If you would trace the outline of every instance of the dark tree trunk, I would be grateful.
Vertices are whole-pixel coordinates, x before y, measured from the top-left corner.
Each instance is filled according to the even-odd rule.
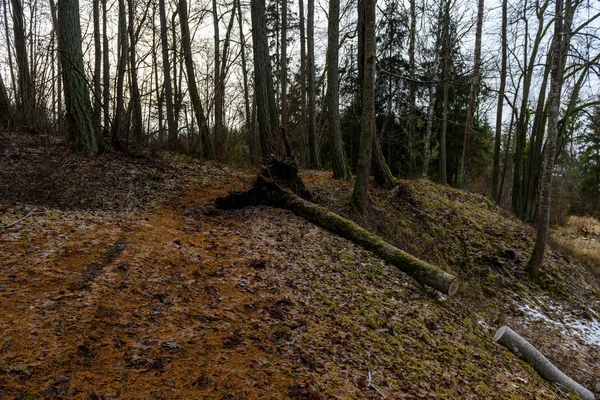
[[[60,0],[57,7],[58,33],[58,41],[63,69],[64,92],[65,98],[67,127],[72,148],[76,151],[89,155],[96,155],[103,150],[102,142],[98,136],[92,118],[92,112],[87,83],[84,73],[83,58],[81,46],[82,40],[79,11],[79,0]]]
[[[161,41],[163,68],[163,73],[165,96],[167,115],[168,137],[168,148],[175,151],[178,147],[178,138],[177,125],[175,120],[175,116],[173,96],[170,67],[170,62],[168,42],[168,37],[166,13],[165,2],[164,0],[159,0],[160,21]]]
[[[308,121],[309,143],[310,165],[313,168],[320,168],[320,163],[318,137],[316,118],[316,86],[315,67],[314,44],[314,0],[307,0],[307,39],[308,55],[307,59],[308,77]]]
[[[23,8],[20,0],[11,0],[13,21],[14,41],[18,75],[17,107],[22,122],[31,121],[31,116],[34,115],[34,108],[35,102],[29,67],[24,23]]]
[[[243,30],[241,2],[240,0],[234,0],[237,5],[237,16],[239,31],[241,49],[240,53],[241,57],[241,62],[243,82],[246,128],[248,135],[248,143],[251,162],[255,162],[257,151],[254,140],[253,123],[253,119],[251,109],[248,79],[248,70],[246,60],[246,47],[245,36]]]
[[[492,200],[497,203],[499,202],[498,189],[500,170],[501,135],[502,131],[502,121],[505,90],[506,86],[507,64],[507,48],[508,44],[507,39],[507,16],[508,0],[502,0],[502,16],[501,39],[501,62],[500,83],[498,95],[494,148],[492,178],[492,187],[491,194]]]
[[[101,85],[102,67],[102,49],[100,25],[100,9],[99,0],[93,0],[92,5],[93,9],[94,43],[94,76],[93,80],[94,86],[94,96],[93,117],[93,121],[95,126],[96,132],[100,132],[101,128],[102,103],[101,98],[102,89]]]
[[[254,60],[255,89],[257,108],[257,116],[259,128],[260,141],[263,159],[267,159],[271,155],[276,154],[276,146],[277,114],[274,92],[271,64],[269,54],[266,25],[265,6],[265,0],[251,0],[251,10]]]
[[[13,114],[12,107],[9,100],[7,93],[6,88],[2,79],[2,77],[0,74],[0,127],[7,129],[12,126],[13,122]]]
[[[113,127],[112,127],[111,144],[117,149],[121,148],[121,141],[120,139],[123,128],[124,108],[124,81],[126,69],[128,50],[128,39],[127,32],[126,9],[124,0],[119,0],[118,5],[119,18],[118,21],[118,41],[119,45],[117,73],[116,96],[116,108]]]
[[[339,106],[339,74],[338,70],[339,58],[339,30],[340,4],[339,0],[330,0],[329,5],[328,37],[327,58],[327,77],[328,81],[327,88],[327,111],[331,145],[333,174],[333,178],[346,180],[351,178],[347,157],[344,150],[340,123]]]
[[[132,127],[133,138],[136,143],[139,144],[143,143],[143,126],[142,111],[140,95],[138,84],[136,50],[137,39],[134,28],[134,21],[135,11],[133,1],[135,0],[127,0],[128,7],[129,21],[128,28],[130,45],[129,49],[130,83],[131,101]]]
[[[376,51],[375,26],[376,26],[376,0],[359,0],[359,4],[363,2],[364,12],[364,44],[363,48],[364,54],[364,59],[362,89],[362,110],[361,133],[356,178],[352,198],[352,202],[357,211],[362,214],[366,211],[368,199],[368,181],[370,172],[375,125],[375,103],[374,99],[375,89],[375,73]],[[359,24],[359,34],[360,32],[360,22]]]
[[[470,149],[474,127],[475,112],[477,107],[477,99],[479,92],[480,76],[481,54],[481,47],[483,23],[484,0],[478,0],[478,6],[474,62],[474,66],[469,98],[466,124],[463,147],[463,152],[460,165],[459,176],[459,188],[464,189],[468,188],[469,173]]]
[[[102,9],[103,31],[102,45],[103,47],[102,54],[103,52],[103,69],[102,67],[103,76],[102,80],[103,91],[102,100],[103,98],[104,121],[104,132],[108,133],[111,124],[110,113],[110,72],[109,49],[109,44],[107,32],[107,0],[102,0]]]
[[[209,160],[214,157],[212,142],[210,138],[210,132],[200,97],[195,74],[195,70],[192,55],[187,8],[187,0],[179,0],[179,17],[181,28],[181,37],[187,76],[187,80],[190,97],[195,118],[199,127],[203,158]]]
[[[306,76],[307,61],[306,46],[305,24],[304,11],[304,0],[299,0],[299,12],[300,34],[300,93],[301,106],[300,115],[300,127],[303,142],[309,144],[307,125],[307,99]],[[303,150],[304,151],[311,146],[307,145]],[[310,160],[310,149],[309,152],[309,158]]]

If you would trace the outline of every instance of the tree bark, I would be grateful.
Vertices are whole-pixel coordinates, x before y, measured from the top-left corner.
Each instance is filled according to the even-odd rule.
[[[102,49],[100,25],[100,9],[99,0],[93,0],[92,4],[93,10],[93,24],[94,30],[93,34],[94,40],[94,76],[93,80],[94,86],[94,94],[93,119],[96,131],[100,132],[101,128],[102,106],[101,97],[102,89],[101,85],[102,67]]]
[[[124,115],[124,80],[125,76],[128,50],[128,38],[127,33],[126,10],[124,0],[118,0],[118,7],[119,16],[118,23],[118,41],[119,45],[117,73],[116,96],[116,109],[112,128],[111,143],[117,149],[121,149],[121,142],[120,138],[123,128],[122,124]]]
[[[224,156],[225,148],[225,144],[223,134],[223,103],[221,93],[221,79],[220,74],[221,70],[220,65],[220,44],[219,21],[218,8],[216,0],[212,0],[212,4],[214,45],[214,129],[215,154],[217,159],[222,160]]]
[[[265,0],[251,0],[251,11],[254,61],[255,85],[255,89],[257,108],[257,116],[259,128],[260,141],[263,159],[267,159],[271,155],[276,153],[276,130],[278,124],[271,65],[269,54],[266,26],[265,7]]]
[[[481,56],[481,47],[483,23],[484,0],[479,0],[478,5],[474,63],[473,74],[469,97],[466,125],[464,137],[463,150],[459,172],[459,188],[466,189],[468,185],[469,173],[470,149],[471,142],[474,131],[474,119],[477,106],[477,99],[479,91]]]
[[[363,67],[362,96],[363,103],[362,110],[361,133],[356,178],[352,198],[352,202],[357,211],[362,214],[366,212],[368,197],[368,181],[370,174],[371,161],[375,126],[375,103],[374,99],[375,89],[376,42],[375,35],[376,15],[375,11],[376,7],[376,0],[362,0],[358,3],[364,3],[364,63]]]
[[[102,80],[103,92],[102,97],[103,101],[104,127],[104,132],[109,132],[109,128],[111,124],[110,113],[110,72],[109,49],[109,44],[107,30],[107,0],[102,0],[102,9],[103,31],[102,43],[103,49],[102,51],[103,55],[103,66],[102,71],[103,75]]]
[[[143,127],[142,111],[139,87],[138,82],[136,54],[136,49],[137,39],[134,28],[134,19],[135,13],[134,0],[127,0],[129,19],[128,30],[130,43],[129,48],[130,83],[131,103],[132,125],[133,141],[140,145],[143,141],[143,135],[142,131]]]
[[[58,19],[58,42],[60,50],[63,77],[67,127],[72,148],[76,151],[89,155],[96,155],[103,150],[102,142],[97,133],[92,118],[92,112],[87,83],[84,73],[83,58],[81,46],[82,40],[79,11],[79,0],[60,0],[57,9]]]
[[[344,150],[340,123],[339,106],[339,74],[338,70],[339,60],[339,30],[340,4],[339,0],[330,0],[329,5],[328,37],[327,58],[327,77],[328,81],[327,88],[327,112],[331,146],[332,157],[333,177],[337,179],[349,180],[351,176],[347,158]]]
[[[564,20],[569,21],[570,7],[570,0],[566,0],[567,4],[566,11],[563,11],[564,4],[562,0],[557,0],[555,5],[554,34],[552,45],[551,81],[550,85],[547,136],[544,164],[540,187],[540,195],[539,214],[536,239],[533,251],[527,265],[528,272],[530,280],[537,283],[539,279],[539,272],[542,265],[547,241],[550,218],[551,194],[558,129],[558,118],[560,110],[560,101],[566,57],[569,45],[569,32],[570,24]],[[567,15],[566,19],[563,12]]]
[[[450,40],[450,0],[445,0],[445,5],[443,27],[442,27],[444,63],[443,64],[443,75],[444,79],[443,86],[443,96],[442,127],[440,135],[440,182],[443,184],[447,184],[447,138],[448,114],[449,92],[449,80],[450,76],[449,72]]]
[[[281,83],[281,127],[283,130],[287,130],[287,23],[287,0],[282,0],[281,15],[281,62],[280,60],[281,68],[281,75],[280,79]]]
[[[204,159],[209,160],[214,157],[212,142],[210,138],[210,132],[200,97],[196,79],[191,47],[191,41],[187,8],[187,0],[179,0],[179,17],[181,29],[181,36],[188,86],[192,107],[194,111],[194,116],[198,125],[200,134],[200,140]]]
[[[304,9],[304,0],[299,0],[299,14],[300,36],[300,101],[301,99],[300,106],[301,107],[300,114],[300,127],[303,142],[307,144],[311,142],[308,138],[307,121],[307,99],[306,76],[307,61],[306,46],[305,24]],[[310,150],[308,150],[309,156],[304,158],[310,159]],[[310,144],[304,147],[309,148]],[[310,164],[309,160],[308,164]]]
[[[255,162],[255,158],[257,153],[254,141],[253,128],[253,124],[248,83],[248,74],[246,58],[246,43],[243,28],[241,2],[240,0],[234,0],[237,4],[238,13],[237,14],[238,26],[239,26],[241,65],[242,71],[244,98],[246,128],[248,135],[248,143],[251,162]]]
[[[6,88],[1,75],[0,76],[0,127],[7,129],[12,126],[13,122],[12,120],[13,118],[12,106],[11,105],[7,93]]]
[[[34,115],[34,96],[29,67],[27,49],[27,44],[25,34],[25,29],[22,4],[20,0],[12,0],[12,12],[13,22],[14,42],[18,74],[17,109],[23,122],[30,121],[31,116]]]
[[[502,0],[502,12],[501,35],[501,60],[500,83],[498,95],[495,136],[493,162],[491,199],[497,203],[499,202],[498,189],[500,170],[501,134],[502,132],[502,124],[504,97],[506,85],[507,65],[507,48],[508,44],[507,39],[507,25],[508,11],[507,13],[508,0]]]
[[[308,0],[307,5],[307,39],[308,55],[307,59],[308,75],[308,119],[309,143],[310,165],[313,168],[320,168],[320,162],[318,136],[316,118],[316,86],[315,67],[314,44],[314,0]]]
[[[163,74],[165,95],[167,114],[168,138],[168,146],[170,150],[175,150],[178,146],[178,136],[177,127],[175,119],[174,108],[172,85],[170,71],[167,24],[165,2],[164,0],[159,0],[160,22],[161,40],[163,69]]]
[[[569,392],[575,392],[584,400],[594,400],[594,394],[567,376],[555,366],[538,350],[526,340],[507,326],[502,326],[496,333],[493,340],[506,348],[518,357],[530,364],[539,375],[544,379],[561,387]]]
[[[409,67],[408,65],[410,79],[408,83],[409,89],[409,109],[408,122],[405,137],[406,138],[405,143],[408,161],[408,176],[411,177],[416,173],[416,159],[414,142],[415,144],[417,118],[416,113],[416,90],[415,75],[416,71],[415,58],[416,24],[416,0],[410,0],[410,18],[409,41]]]
[[[342,217],[326,208],[312,203],[284,189],[273,180],[260,174],[251,190],[245,192],[235,191],[224,197],[218,198],[215,202],[218,208],[229,209],[261,204],[288,209],[297,215],[319,226],[345,238],[372,252],[421,283],[450,296],[457,292],[459,285],[455,277],[391,245],[352,221]],[[374,0],[367,0],[367,4],[373,1]]]

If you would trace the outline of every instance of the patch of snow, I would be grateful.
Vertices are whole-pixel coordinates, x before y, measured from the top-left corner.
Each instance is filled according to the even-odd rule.
[[[594,317],[589,320],[579,318],[572,314],[566,314],[563,321],[558,321],[553,319],[537,308],[526,304],[524,305],[519,305],[519,307],[526,315],[529,319],[536,320],[541,320],[560,329],[564,333],[573,333],[580,337],[586,344],[590,344],[600,346],[600,321]],[[562,308],[558,305],[553,305],[552,308],[558,311]]]

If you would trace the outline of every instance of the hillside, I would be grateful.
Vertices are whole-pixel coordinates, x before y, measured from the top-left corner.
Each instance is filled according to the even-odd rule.
[[[233,188],[249,187],[256,173],[167,154],[128,159],[114,152],[87,159],[55,151],[51,140],[18,139],[0,133],[0,225],[7,225],[37,211],[16,225],[0,230],[0,350],[0,398],[246,399],[263,398],[325,399],[329,398],[466,399],[559,399],[567,396],[540,379],[531,368],[491,341],[494,331],[505,323],[523,335],[573,378],[600,395],[600,276],[557,247],[550,249],[539,289],[526,282],[523,268],[533,243],[533,229],[511,217],[482,197],[422,180],[402,181],[394,190],[372,189],[372,207],[365,219],[355,216],[348,203],[352,183],[333,181],[329,173],[309,171],[302,176],[318,203],[352,219],[401,248],[460,277],[462,291],[449,299],[423,287],[366,251],[284,210],[260,207],[222,213],[210,205],[211,200]]]

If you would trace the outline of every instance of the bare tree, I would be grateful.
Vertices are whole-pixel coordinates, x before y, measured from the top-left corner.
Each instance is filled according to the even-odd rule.
[[[491,197],[494,202],[499,202],[498,189],[500,168],[501,137],[504,100],[506,86],[507,64],[507,45],[507,18],[508,0],[502,0],[502,12],[501,35],[501,61],[500,82],[498,94],[498,100],[496,113],[496,123],[494,148]]]
[[[165,95],[167,114],[168,138],[168,145],[169,149],[174,150],[178,147],[178,138],[177,125],[175,119],[175,114],[170,69],[170,63],[167,26],[165,2],[164,0],[159,0],[160,21],[161,43],[163,67],[163,75]]]
[[[139,31],[134,29],[135,9],[134,0],[127,0],[128,12],[129,18],[128,23],[129,45],[129,62],[131,103],[130,108],[131,114],[133,139],[138,144],[142,143],[143,137],[143,123],[141,102],[138,81],[138,71],[136,50]],[[139,25],[141,27],[145,21],[149,8],[145,8],[141,22]]]
[[[363,0],[364,20],[364,57],[363,82],[362,86],[363,92],[362,97],[363,103],[362,110],[361,133],[356,179],[352,196],[352,202],[354,206],[359,213],[365,213],[368,199],[368,181],[370,173],[371,159],[375,126],[375,79],[376,45],[375,33],[376,19],[375,14],[376,4],[376,0]]]
[[[34,114],[34,107],[35,103],[33,86],[31,80],[28,60],[26,36],[24,21],[22,4],[20,0],[11,0],[12,6],[14,41],[18,75],[17,107],[22,119],[27,115],[30,116]]]
[[[281,127],[285,132],[287,129],[287,23],[287,0],[282,0],[281,17],[282,20],[281,25],[281,75],[280,79],[281,83]]]
[[[89,155],[96,155],[103,150],[102,142],[95,128],[92,117],[92,113],[86,77],[84,75],[83,58],[81,46],[82,40],[79,11],[79,0],[60,0],[57,8],[58,30],[58,39],[63,77],[67,127],[72,148],[76,151]]]
[[[308,126],[310,165],[313,168],[320,168],[320,163],[318,137],[316,118],[316,88],[315,67],[314,44],[314,0],[308,0],[307,7],[307,41],[308,53],[307,58],[308,80]]]
[[[101,106],[102,108],[101,99],[101,85],[102,63],[102,50],[100,24],[100,9],[99,0],[93,0],[92,5],[93,9],[94,45],[94,72],[93,81],[94,85],[93,89],[94,93],[93,120],[96,127],[96,131],[100,133],[101,125]]]
[[[330,136],[332,158],[333,178],[346,180],[351,178],[350,170],[343,145],[340,122],[339,107],[339,74],[338,70],[339,58],[339,30],[340,4],[339,0],[330,0],[329,5],[328,37],[327,58],[327,78],[328,80],[326,97],[328,121]]]
[[[179,17],[181,28],[181,33],[182,45],[186,70],[188,87],[193,110],[199,129],[203,157],[206,159],[212,159],[214,155],[208,124],[201,101],[196,80],[194,64],[192,57],[191,43],[188,19],[187,4],[187,0],[179,0]]]
[[[118,41],[119,45],[117,73],[116,96],[116,109],[112,128],[111,141],[114,148],[121,149],[120,136],[123,128],[122,126],[124,115],[124,80],[125,76],[128,51],[128,40],[125,3],[124,0],[118,0],[118,7],[119,16],[118,21]]]
[[[466,189],[468,185],[470,153],[470,149],[472,138],[475,113],[477,105],[477,98],[479,93],[481,58],[481,47],[483,23],[484,0],[478,0],[478,6],[474,62],[473,73],[470,91],[465,132],[464,137],[463,152],[460,164],[459,175],[459,187]]]
[[[260,141],[263,160],[276,152],[276,144],[277,114],[274,91],[271,64],[269,55],[266,26],[265,5],[265,0],[251,0],[251,11],[253,43],[255,92],[257,109],[257,116],[259,127]]]
[[[571,8],[571,0],[556,0],[555,5],[554,28],[554,36],[552,42],[551,81],[550,85],[547,135],[545,156],[541,182],[539,214],[536,239],[533,251],[527,265],[529,276],[534,283],[539,281],[539,270],[542,265],[546,247],[550,220],[550,208],[552,181],[554,169],[557,137],[558,131],[558,119],[560,111],[561,94],[567,53],[570,42],[570,28],[573,10]]]

